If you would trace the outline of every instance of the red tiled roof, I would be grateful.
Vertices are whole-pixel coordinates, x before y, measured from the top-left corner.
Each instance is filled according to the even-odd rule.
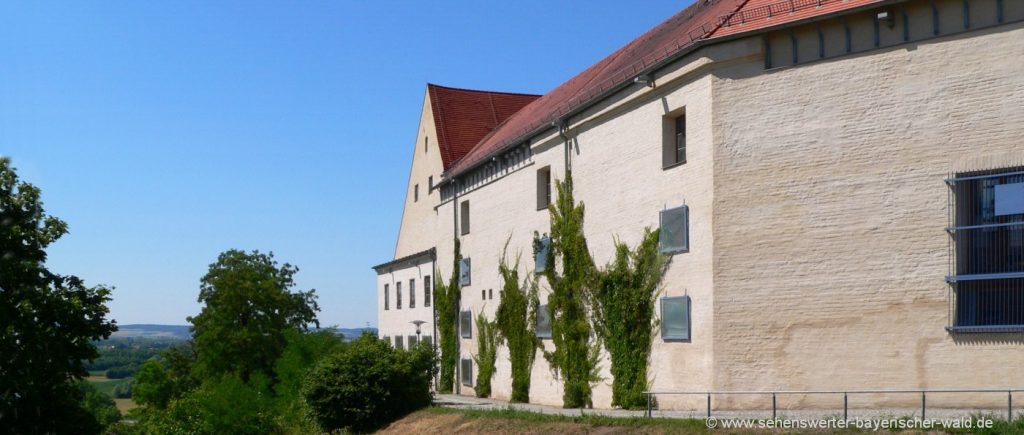
[[[693,4],[523,108],[505,121],[454,164],[448,172],[453,175],[468,169],[499,150],[524,140],[526,135],[548,125],[618,85],[630,80],[649,67],[679,52],[687,49],[696,42],[723,36],[764,29],[781,24],[881,2],[885,0],[697,0]]]
[[[437,141],[441,153],[444,169],[447,170],[454,162],[459,160],[502,122],[540,96],[534,95],[459,89],[430,84],[427,86],[438,136]]]

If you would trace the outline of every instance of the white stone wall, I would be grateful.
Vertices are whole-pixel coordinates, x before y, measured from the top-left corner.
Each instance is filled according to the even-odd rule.
[[[425,280],[432,279],[433,262],[425,258],[417,263],[383,271],[378,274],[377,281],[378,336],[382,337],[387,336],[392,337],[392,345],[394,336],[402,334],[404,345],[408,347],[408,336],[416,336],[416,327],[412,322],[417,320],[427,322],[421,325],[421,335],[435,337],[435,326],[433,314],[433,302],[428,306],[425,299],[424,286]],[[416,301],[415,308],[410,308],[410,298],[409,283],[411,279],[415,280],[416,290]],[[402,307],[398,308],[396,302],[396,286],[397,282],[402,282]],[[388,310],[384,310],[384,285],[388,284],[389,298]],[[431,288],[431,297],[433,297],[433,282]]]

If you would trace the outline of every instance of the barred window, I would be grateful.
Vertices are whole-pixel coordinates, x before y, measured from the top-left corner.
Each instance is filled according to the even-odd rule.
[[[957,174],[946,180],[949,187],[949,225],[950,259],[947,280],[950,285],[949,324],[947,329],[953,332],[983,332],[1024,331],[1024,167]]]

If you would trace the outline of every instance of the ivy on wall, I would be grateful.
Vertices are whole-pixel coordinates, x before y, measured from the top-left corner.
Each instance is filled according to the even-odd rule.
[[[540,341],[535,334],[536,319],[539,302],[536,281],[533,277],[528,275],[520,285],[519,276],[519,256],[511,267],[506,256],[508,243],[506,241],[505,250],[499,261],[499,271],[503,281],[500,293],[500,301],[497,309],[495,323],[498,331],[503,338],[508,348],[511,366],[512,390],[510,401],[514,403],[529,403],[531,373],[537,350],[540,346]]]
[[[481,398],[490,397],[491,393],[491,382],[494,375],[497,355],[497,349],[501,342],[501,338],[498,333],[495,321],[488,320],[484,314],[480,311],[475,319],[478,349],[478,353],[473,358],[478,366],[477,377],[475,388],[476,396]]]
[[[609,353],[611,360],[610,371],[613,377],[612,390],[612,405],[630,409],[641,409],[647,406],[646,397],[641,393],[649,388],[647,373],[651,346],[657,324],[653,315],[661,281],[668,263],[667,258],[659,250],[659,231],[645,228],[642,242],[634,249],[616,240],[614,261],[595,274],[590,289],[590,301],[594,327]]]
[[[440,376],[438,392],[446,394],[452,392],[455,379],[455,369],[458,358],[457,347],[457,324],[461,291],[458,283],[459,273],[459,264],[461,260],[460,243],[457,237],[454,241],[454,258],[450,280],[446,284],[441,277],[440,269],[435,272],[434,299],[439,337],[438,341],[441,353],[440,360]]]
[[[549,208],[551,237],[549,259],[551,264],[542,274],[547,280],[551,288],[547,306],[551,321],[552,338],[555,348],[552,352],[545,351],[544,356],[557,376],[561,376],[563,383],[563,406],[567,408],[592,407],[592,384],[598,382],[600,344],[598,340],[591,340],[592,330],[588,317],[587,286],[596,270],[583,233],[584,203],[575,203],[572,191],[572,176],[569,170],[564,181],[556,181],[557,199]],[[560,268],[554,266],[561,259]]]

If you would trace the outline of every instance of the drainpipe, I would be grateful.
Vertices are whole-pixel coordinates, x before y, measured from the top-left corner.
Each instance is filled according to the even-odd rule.
[[[438,334],[437,321],[436,304],[434,300],[431,300],[432,316],[433,322],[433,337],[432,344],[434,355],[438,355]],[[432,279],[436,282],[437,278],[436,257],[436,247],[431,255],[432,275]],[[438,371],[435,375],[435,391],[438,391],[440,387],[440,375]],[[434,299],[434,295],[436,292],[436,287],[433,282],[428,284],[432,286],[431,299]]]
[[[455,383],[455,390],[456,394],[461,394],[461,334],[456,325],[456,352]],[[459,208],[458,204],[459,196],[459,184],[457,178],[452,178],[452,184],[454,189],[452,202],[453,210],[453,240],[458,239],[458,214]],[[461,308],[461,290],[460,292],[460,298],[456,301],[456,305],[454,306],[456,323],[458,326],[458,314]],[[452,273],[455,274],[459,272],[453,270]],[[454,285],[459,285],[457,281]]]

